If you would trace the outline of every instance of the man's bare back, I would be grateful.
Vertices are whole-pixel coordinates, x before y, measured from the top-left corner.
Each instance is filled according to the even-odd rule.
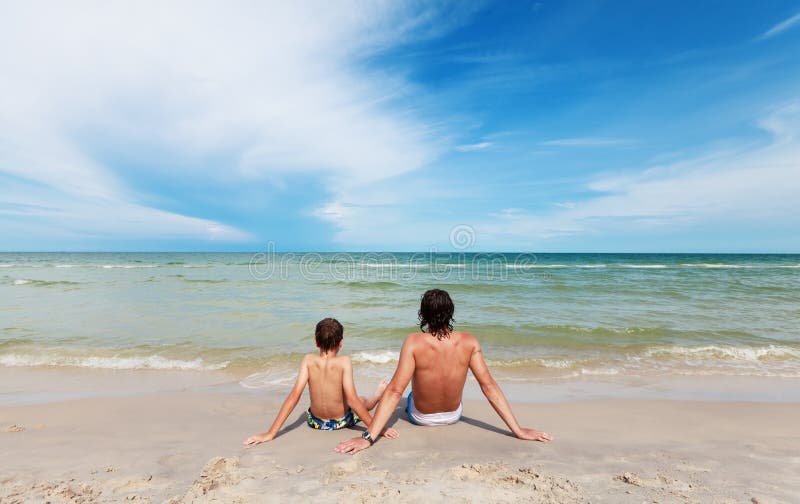
[[[428,333],[415,333],[408,336],[406,342],[413,356],[415,364],[412,382],[412,388],[415,406],[418,411],[426,414],[452,411],[456,410],[461,402],[463,389],[472,356],[479,347],[475,338],[469,333],[454,331],[448,337],[440,339]]]

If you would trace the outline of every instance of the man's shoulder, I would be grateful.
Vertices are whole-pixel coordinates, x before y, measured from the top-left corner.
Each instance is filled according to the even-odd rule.
[[[449,334],[451,338],[456,339],[463,344],[474,345],[478,345],[478,341],[471,333],[464,331],[453,331]],[[430,333],[419,332],[409,334],[406,338],[407,344],[415,345],[429,341],[432,337]]]
[[[420,332],[416,332],[414,333],[410,333],[406,338],[406,343],[411,344],[416,344],[420,342],[425,341],[432,336],[428,333]]]
[[[457,344],[462,347],[470,348],[472,352],[473,350],[480,349],[480,345],[477,339],[471,333],[463,331],[454,331],[451,335],[451,337],[458,337]]]

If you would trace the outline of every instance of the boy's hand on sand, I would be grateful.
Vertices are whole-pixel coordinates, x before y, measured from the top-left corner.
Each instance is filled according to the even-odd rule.
[[[336,446],[335,451],[342,454],[350,454],[352,455],[360,451],[370,447],[370,443],[366,439],[359,437],[351,438],[341,442]]]
[[[533,429],[521,428],[520,432],[515,435],[520,439],[543,442],[548,442],[552,440],[552,436],[542,431],[537,430]]]
[[[270,441],[275,438],[273,434],[267,433],[262,433],[251,436],[242,443],[245,445],[255,445]]]
[[[401,435],[395,429],[391,428],[388,428],[384,430],[383,435],[384,436],[391,439],[395,439],[399,437]]]

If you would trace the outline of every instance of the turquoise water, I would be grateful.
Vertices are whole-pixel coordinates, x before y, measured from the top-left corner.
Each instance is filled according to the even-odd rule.
[[[122,369],[159,369],[224,370],[239,376],[247,387],[290,381],[300,353],[312,351],[314,323],[326,316],[336,317],[345,325],[345,351],[353,356],[360,374],[385,376],[393,368],[403,336],[415,329],[419,298],[426,288],[439,287],[449,291],[456,305],[456,328],[473,332],[482,343],[489,363],[507,379],[526,381],[612,376],[716,375],[800,377],[800,255],[607,254],[423,254],[75,253],[0,253],[0,366],[56,366]]]

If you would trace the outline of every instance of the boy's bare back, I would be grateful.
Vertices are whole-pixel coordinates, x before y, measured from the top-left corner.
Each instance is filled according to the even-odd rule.
[[[345,396],[345,380],[352,381],[352,363],[349,356],[322,356],[315,354],[308,354],[304,357],[303,364],[307,370],[311,412],[319,418],[328,419],[341,418],[347,410],[347,404]]]

